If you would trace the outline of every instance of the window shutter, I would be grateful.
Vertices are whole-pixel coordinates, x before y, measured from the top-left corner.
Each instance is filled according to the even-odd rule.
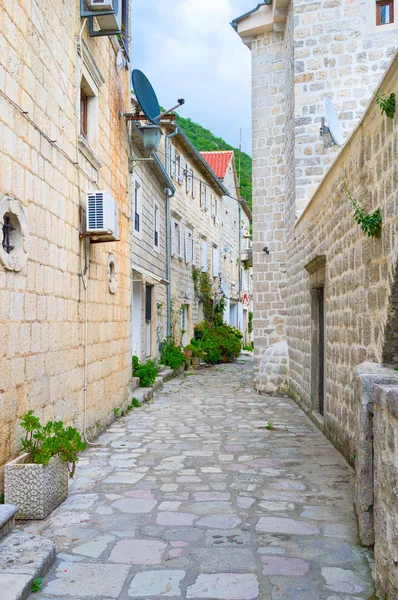
[[[207,244],[206,242],[202,242],[201,247],[201,267],[203,271],[207,271]]]
[[[205,183],[204,187],[205,191],[205,200],[204,198],[205,203],[204,208],[205,206],[205,210],[208,210],[208,192],[209,192],[208,188]]]
[[[178,247],[179,252],[178,254],[180,259],[182,259],[184,256],[184,246],[183,239],[184,241],[182,227],[180,224],[178,231],[179,239],[179,249]]]
[[[191,170],[192,176],[192,195],[194,199],[196,197],[197,189],[197,181],[195,177],[194,178],[194,174],[193,170]]]
[[[181,154],[180,156],[179,175],[179,182],[182,183],[183,183],[184,179],[185,165],[185,160],[183,156]]]
[[[213,277],[218,277],[219,275],[219,262],[220,254],[219,249],[215,248],[213,248]]]
[[[192,234],[187,228],[185,231],[185,257],[186,263],[190,263],[191,261],[191,257],[192,251],[191,253],[192,241]]]
[[[188,194],[190,193],[191,179],[191,174],[190,167],[189,163],[187,163],[186,170],[186,193]]]
[[[194,266],[197,266],[197,237],[194,233],[193,236],[193,253],[192,262]]]
[[[177,251],[178,245],[177,247],[178,241],[177,237],[178,235],[178,224],[174,222],[173,221],[172,230],[172,255],[175,256],[177,255]]]
[[[205,186],[204,182],[201,181],[200,184],[200,196],[201,208],[204,209],[205,207]]]
[[[173,145],[172,148],[171,154],[172,166],[172,170],[171,170],[173,178],[176,179],[177,177],[177,155],[176,150]]]
[[[211,193],[211,216],[214,217],[215,217],[215,198],[214,193]]]

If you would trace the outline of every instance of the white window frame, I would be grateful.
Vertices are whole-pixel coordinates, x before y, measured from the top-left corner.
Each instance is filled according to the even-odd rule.
[[[171,252],[172,256],[176,257],[177,259],[179,256],[179,249],[180,225],[179,221],[178,221],[174,219],[172,222],[172,230],[171,234],[172,240],[172,245]]]
[[[141,179],[135,175],[132,179],[132,211],[133,229],[133,233],[137,238],[142,239],[142,198],[143,188]],[[137,212],[139,219],[139,230],[136,229],[136,220],[135,215]]]
[[[212,274],[214,278],[219,277],[220,271],[220,251],[218,247],[214,246],[213,245],[212,254]]]

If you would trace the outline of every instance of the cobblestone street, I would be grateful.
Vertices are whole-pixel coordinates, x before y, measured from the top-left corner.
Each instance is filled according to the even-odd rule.
[[[32,600],[59,599],[137,599],[168,598],[244,600],[264,599],[281,600],[368,600],[373,591],[369,568],[364,549],[359,548],[353,504],[352,472],[341,456],[291,400],[261,397],[252,391],[252,362],[247,361],[187,374],[168,382],[152,403],[115,422],[97,441],[101,446],[88,448],[80,461],[68,500],[45,521],[32,523],[24,530],[43,535],[57,543],[57,563],[44,580],[41,592],[31,595]],[[275,429],[263,429],[271,420]]]

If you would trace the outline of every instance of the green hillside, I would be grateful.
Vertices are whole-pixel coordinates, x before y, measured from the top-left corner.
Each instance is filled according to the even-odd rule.
[[[190,140],[199,151],[212,151],[233,150],[235,155],[235,162],[237,171],[239,176],[239,149],[233,147],[228,144],[221,138],[216,137],[207,129],[187,118],[176,115],[178,124]],[[250,207],[252,207],[252,159],[248,154],[241,152],[241,195],[247,202]]]

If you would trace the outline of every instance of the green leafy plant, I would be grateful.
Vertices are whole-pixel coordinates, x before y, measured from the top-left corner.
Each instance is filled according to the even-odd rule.
[[[392,119],[394,118],[396,105],[395,93],[391,93],[390,95],[382,94],[375,93],[376,102],[379,106],[381,110],[381,113]]]
[[[114,408],[113,411],[115,417],[117,416],[120,410],[120,408]]]
[[[137,356],[132,357],[133,372],[133,376],[139,378],[141,387],[151,387],[154,383],[158,374],[158,370],[153,360],[149,360],[144,363],[140,362]]]
[[[249,345],[245,345],[243,346],[243,350],[252,352],[254,348],[254,344],[252,341]]]
[[[382,218],[380,208],[371,214],[367,213],[357,204],[350,191],[346,182],[344,182],[345,190],[347,194],[348,198],[354,209],[354,218],[357,223],[361,228],[364,233],[369,237],[380,238],[381,234],[382,224]]]
[[[187,364],[187,359],[181,347],[176,345],[172,337],[170,336],[163,341],[161,348],[161,352],[162,362],[174,370],[177,369],[183,365]]]
[[[69,471],[70,477],[74,476],[76,465],[78,461],[78,452],[83,451],[87,445],[81,439],[79,432],[71,426],[65,427],[62,421],[58,421],[54,422],[50,421],[45,425],[41,425],[39,417],[34,416],[32,409],[20,417],[22,427],[26,432],[25,438],[21,439],[21,445],[24,452],[28,453],[30,461],[36,464],[48,464],[52,457],[58,455],[60,459],[66,462],[70,465]]]
[[[33,580],[31,588],[31,593],[35,593],[41,590],[42,578],[41,579],[40,577]]]
[[[248,332],[250,335],[253,331],[253,316],[254,316],[252,311],[249,311],[248,316]]]
[[[269,430],[275,430],[274,424],[272,420],[269,420],[265,426],[262,428]]]
[[[2,494],[0,494],[0,504],[4,504],[4,495]]]
[[[136,408],[137,408],[141,407],[141,403],[138,399],[134,397],[131,402],[130,406]]]

